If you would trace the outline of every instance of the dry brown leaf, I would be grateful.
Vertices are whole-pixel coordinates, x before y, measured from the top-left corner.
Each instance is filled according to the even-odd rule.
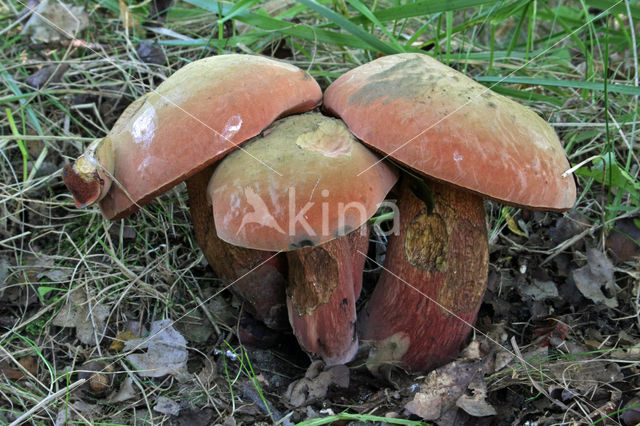
[[[186,366],[188,354],[186,347],[187,343],[185,339],[173,326],[172,320],[155,321],[151,325],[151,330],[148,337],[126,341],[125,350],[132,351],[146,349],[146,353],[132,353],[126,357],[136,368],[139,375],[149,377],[161,377],[169,374],[181,378],[186,374]]]
[[[61,327],[76,327],[76,337],[83,343],[89,345],[96,345],[96,336],[100,342],[104,334],[105,324],[109,314],[109,309],[100,303],[94,304],[88,301],[86,296],[81,288],[72,291],[67,303],[52,320],[53,325]]]
[[[24,378],[25,376],[22,370],[6,361],[0,361],[0,372],[10,379],[17,380]],[[37,376],[38,370],[38,366],[37,359],[32,356],[27,356],[17,359],[18,363],[27,371],[33,376]]]
[[[55,0],[44,0],[35,8],[32,15],[25,25],[21,34],[24,36],[30,36],[32,43],[50,43],[58,41],[64,38],[70,39],[73,38],[89,24],[89,18],[85,11],[83,6],[75,6]]]
[[[122,381],[118,390],[114,392],[108,397],[107,401],[112,404],[132,399],[137,397],[137,390],[133,386],[133,379],[129,376]]]
[[[477,417],[483,417],[496,415],[498,411],[486,401],[487,393],[485,381],[476,379],[474,382],[470,383],[468,389],[472,391],[471,396],[466,393],[456,400],[456,405],[472,416]]]
[[[153,410],[163,414],[172,416],[176,416],[180,413],[181,409],[178,403],[169,398],[161,396],[156,399],[156,404],[153,408]]]
[[[615,308],[619,305],[615,296],[611,297],[607,297],[603,291],[603,289],[607,290],[611,295],[615,295],[616,289],[613,278],[614,266],[608,258],[605,253],[591,247],[587,252],[587,264],[581,268],[574,270],[572,275],[578,289],[585,297],[596,303],[602,303],[611,308]]]
[[[452,410],[456,410],[458,401],[465,407],[472,411],[475,409],[478,413],[488,413],[490,409],[482,404],[486,395],[486,389],[483,381],[485,368],[483,359],[478,361],[454,361],[429,373],[420,387],[420,391],[415,394],[414,399],[406,404],[405,408],[410,412],[426,420],[435,421],[446,415]],[[475,401],[473,399],[462,398],[468,390],[478,395]]]
[[[330,386],[334,386],[346,389],[349,385],[349,368],[343,365],[334,366],[325,371],[321,371],[324,366],[323,361],[315,361],[309,367],[304,377],[290,384],[285,394],[285,398],[289,404],[295,407],[300,407],[322,399],[326,396]]]

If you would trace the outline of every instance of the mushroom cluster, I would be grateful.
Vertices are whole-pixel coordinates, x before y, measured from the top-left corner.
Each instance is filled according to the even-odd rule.
[[[458,72],[423,54],[402,54],[383,57],[345,73],[327,88],[321,113],[312,111],[322,102],[322,93],[314,79],[302,70],[282,62],[254,56],[226,55],[199,60],[182,68],[154,90],[129,106],[106,137],[91,144],[83,155],[63,170],[63,178],[79,207],[98,202],[106,219],[123,218],[162,192],[186,180],[196,237],[211,267],[221,277],[235,284],[231,288],[254,316],[272,328],[285,328],[287,318],[301,346],[311,355],[321,357],[329,365],[346,363],[356,355],[360,340],[368,342],[370,367],[391,363],[412,371],[431,369],[452,359],[468,336],[480,305],[487,281],[488,249],[482,197],[521,207],[561,211],[571,208],[577,194],[573,178],[562,175],[570,167],[556,134],[537,114],[491,91]],[[397,232],[390,236],[381,277],[369,301],[358,315],[356,311],[369,239],[368,221],[397,181]],[[409,172],[401,175],[388,158]]]

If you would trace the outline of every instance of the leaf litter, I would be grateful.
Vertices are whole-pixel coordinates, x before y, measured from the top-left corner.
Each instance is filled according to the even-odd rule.
[[[188,355],[186,339],[173,327],[173,321],[169,319],[151,322],[149,336],[126,341],[124,351],[137,351],[146,349],[145,353],[131,353],[125,357],[134,365],[138,374],[147,377],[161,377],[167,375],[171,375],[183,380],[188,374],[186,367]]]
[[[587,264],[579,269],[574,270],[572,276],[579,291],[587,298],[596,303],[601,303],[610,308],[615,308],[619,306],[616,297],[617,288],[614,281],[614,266],[604,252],[591,247],[587,252]]]
[[[516,225],[528,235],[513,235],[515,244],[498,236],[492,248],[492,274],[498,277],[496,285],[488,291],[478,322],[478,332],[492,336],[493,341],[473,342],[465,356],[439,369],[442,382],[452,384],[452,396],[441,391],[446,387],[435,381],[440,388],[427,386],[429,378],[406,375],[394,369],[394,382],[384,382],[369,376],[356,360],[349,368],[347,389],[338,385],[345,375],[334,377],[332,370],[310,366],[303,380],[295,380],[305,373],[309,360],[294,352],[291,340],[275,342],[269,354],[247,348],[256,377],[266,377],[261,395],[239,370],[239,358],[220,341],[237,342],[230,331],[236,324],[236,316],[216,305],[223,297],[214,299],[206,305],[227,332],[221,337],[208,334],[208,325],[190,334],[188,328],[205,319],[194,314],[181,330],[177,325],[151,323],[152,333],[117,334],[123,329],[120,318],[109,318],[110,324],[101,323],[100,305],[109,306],[109,302],[96,302],[89,290],[86,297],[75,299],[79,306],[64,305],[55,320],[47,322],[41,334],[19,330],[43,348],[40,356],[50,362],[56,374],[63,374],[77,355],[89,360],[95,351],[136,351],[123,355],[141,371],[118,378],[114,384],[117,390],[98,401],[118,405],[102,414],[93,410],[98,406],[81,400],[70,402],[58,412],[59,425],[70,419],[66,414],[75,410],[86,418],[72,417],[78,421],[100,417],[125,422],[154,422],[159,418],[144,412],[158,406],[161,421],[187,425],[210,424],[252,424],[267,418],[257,402],[263,398],[298,421],[342,411],[346,406],[352,411],[418,419],[407,407],[424,412],[440,405],[440,424],[453,424],[464,416],[478,417],[496,412],[493,420],[517,424],[559,424],[569,415],[539,396],[532,382],[541,383],[552,397],[583,409],[596,422],[597,416],[612,415],[606,422],[634,424],[638,421],[638,364],[640,357],[636,320],[637,308],[637,227],[633,218],[625,219],[626,229],[618,219],[607,240],[607,249],[626,264],[624,272],[608,263],[605,253],[592,254],[587,247],[599,246],[591,236],[593,225],[576,210],[563,215],[522,213]],[[0,256],[0,300],[2,307],[1,323],[8,331],[21,324],[20,318],[28,318],[41,304],[38,280],[71,285],[71,275],[60,269],[34,267],[24,271],[25,279],[17,282],[7,261]],[[128,100],[119,87],[104,81],[121,80],[122,67],[145,78],[128,81],[130,92],[147,92],[150,79],[165,73],[165,67],[139,67],[125,55],[126,61],[118,62],[114,70],[101,63],[96,86],[109,93],[109,102],[99,108],[107,123],[106,112]],[[129,305],[125,299],[117,312],[142,324],[163,317],[145,304],[146,293]],[[179,269],[182,259],[193,258],[193,241],[166,230],[163,222],[160,242],[178,244],[181,256],[166,261]],[[59,43],[65,38],[35,21],[24,34],[33,43]],[[75,62],[60,83],[66,91],[69,81],[82,86],[81,73],[93,78],[92,61]],[[40,68],[44,72],[31,74],[16,66],[18,81],[24,81],[24,76],[32,75],[31,85],[38,86],[58,79],[53,66]],[[37,224],[44,229],[52,224],[77,228],[70,220],[60,220],[70,214],[66,205]],[[119,1],[122,17],[128,21],[127,31],[141,31],[134,18],[140,11]],[[529,372],[511,350],[498,346],[514,335],[518,337]],[[207,268],[199,267],[193,274],[206,290],[218,291]],[[62,145],[53,165],[77,154],[80,144],[73,142]],[[27,104],[40,116],[59,120],[58,111],[42,108],[36,96]],[[41,195],[56,204],[63,191],[55,178]],[[614,233],[631,236],[631,254],[624,253],[612,242]],[[87,136],[67,116],[58,123],[67,135]],[[195,58],[186,53],[177,60],[175,49],[162,45],[169,65]],[[171,302],[157,307],[182,314],[183,306],[171,293]],[[123,222],[128,233],[138,229],[141,216]],[[134,238],[125,237],[122,246],[145,252]],[[194,383],[171,381],[174,377],[184,377],[184,371],[194,372]],[[119,345],[107,348],[101,336],[104,332],[117,339]],[[61,18],[58,26],[75,30],[75,19]],[[106,1],[90,18],[101,17],[111,3]],[[77,241],[88,235],[84,229],[68,234]],[[49,330],[56,320],[71,331]],[[548,269],[550,276],[533,276],[531,270]],[[167,336],[154,339],[154,332],[167,326]],[[292,402],[281,401],[288,387],[292,387]],[[611,404],[623,411],[618,418],[608,411]],[[531,263],[527,272],[519,273],[523,258]],[[121,31],[117,11],[109,22],[118,24],[115,34]],[[41,381],[50,372],[42,368],[35,373]],[[3,369],[18,367],[3,357]],[[173,221],[189,231],[189,224],[179,222],[177,211]],[[474,365],[485,370],[476,371],[484,386],[472,374]],[[143,371],[154,371],[165,376],[143,376]],[[182,408],[176,417],[175,405],[161,399],[165,397]],[[49,0],[36,7],[64,4]],[[20,48],[20,54],[29,60],[34,56]],[[14,235],[4,229],[0,229],[4,239]],[[161,62],[139,50],[144,59]],[[48,411],[48,421],[56,417],[57,411]],[[14,353],[26,354],[25,348],[16,348]],[[66,266],[75,271],[74,258]],[[146,377],[143,389],[137,376]],[[557,121],[562,123],[562,111],[557,111]],[[293,398],[302,405],[293,410]],[[121,54],[116,43],[108,46]],[[83,11],[77,9],[77,17],[84,19]],[[3,347],[10,351],[16,340]],[[89,103],[105,101],[96,96]],[[127,268],[138,263],[125,260]],[[466,418],[472,424],[485,421]],[[92,336],[98,336],[98,342],[90,343]],[[90,312],[78,312],[84,305]],[[78,341],[69,342],[75,332]],[[154,395],[159,388],[165,396]],[[93,216],[81,213],[82,220]],[[621,280],[623,273],[633,278]],[[60,242],[53,238],[50,247]],[[562,245],[561,254],[554,247]],[[236,374],[243,377],[233,382]],[[41,149],[30,154],[36,157]],[[21,363],[23,356],[14,356]]]
[[[25,25],[22,31],[22,36],[29,36],[33,43],[50,43],[59,41],[65,39],[71,39],[88,26],[89,20],[83,6],[75,6],[56,0],[43,0],[40,4],[33,9],[33,13]]]
[[[109,308],[99,302],[94,302],[88,298],[83,287],[78,287],[69,294],[67,303],[64,305],[53,319],[51,324],[61,327],[71,327],[76,329],[76,336],[83,344],[90,345],[94,345],[101,341],[104,336],[106,325],[106,321],[109,315]]]

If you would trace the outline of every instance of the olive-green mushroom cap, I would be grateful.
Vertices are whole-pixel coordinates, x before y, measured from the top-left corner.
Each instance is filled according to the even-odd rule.
[[[262,250],[285,251],[324,243],[357,229],[373,215],[397,179],[397,173],[376,155],[357,141],[341,121],[314,112],[281,119],[259,136],[245,144],[242,151],[236,151],[221,161],[210,181],[208,191],[212,203],[215,226],[220,238],[231,244]]]
[[[537,209],[564,210],[571,208],[577,198],[573,176],[562,176],[569,166],[563,147],[553,129],[533,111],[507,98],[495,93],[462,74],[424,54],[399,54],[380,58],[347,72],[330,85],[325,92],[324,108],[343,119],[353,133],[365,144],[424,175],[508,204]]]
[[[280,116],[311,110],[320,103],[322,94],[317,82],[308,74],[295,66],[263,57],[244,55],[222,55],[199,60],[184,66],[154,90],[135,101],[123,113],[105,139],[111,143],[114,181],[109,190],[100,194],[100,208],[107,219],[116,219],[126,216],[161,193],[172,187],[216,161],[245,141],[256,135]],[[86,194],[88,198],[95,198],[96,189],[82,190],[83,177],[91,178],[91,174],[74,165],[64,170],[75,189],[74,196]],[[86,180],[87,185],[96,185],[95,180]],[[96,158],[97,162],[107,169],[101,158]],[[76,204],[86,204],[85,200],[76,199]]]

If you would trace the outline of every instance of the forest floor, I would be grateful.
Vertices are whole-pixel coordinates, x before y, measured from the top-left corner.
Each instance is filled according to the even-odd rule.
[[[379,1],[374,8],[358,1],[176,2],[166,16],[153,10],[163,2],[91,1],[66,5],[54,1],[12,0],[0,3],[0,104],[0,379],[0,424],[172,424],[183,425],[283,423],[492,425],[640,424],[640,213],[637,34],[640,28],[640,9],[634,2],[597,0],[563,2],[455,0],[416,3]],[[238,327],[246,327],[241,305],[208,265],[194,237],[185,185],[179,184],[126,219],[105,221],[97,207],[77,210],[61,179],[61,169],[80,155],[92,140],[105,136],[125,107],[192,60],[224,53],[258,54],[280,58],[309,72],[325,88],[342,73],[379,56],[410,48],[419,49],[538,112],[557,132],[577,173],[578,199],[572,210],[562,213],[521,210],[485,200],[490,258],[488,285],[471,338],[457,359],[431,372],[413,375],[394,367],[377,376],[368,371],[365,346],[348,366],[328,368],[308,358],[289,331],[254,337],[256,346],[238,342]],[[368,261],[359,307],[367,301],[381,269]]]

